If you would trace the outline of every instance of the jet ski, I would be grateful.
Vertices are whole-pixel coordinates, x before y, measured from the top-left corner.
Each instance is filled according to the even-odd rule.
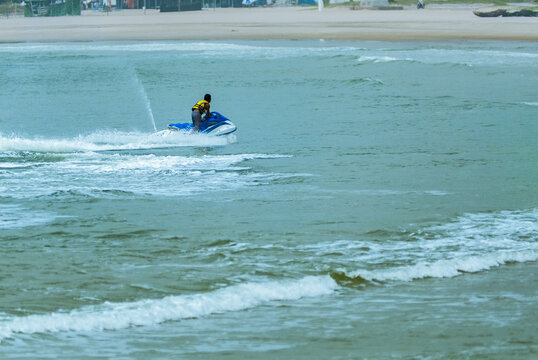
[[[204,121],[201,122],[200,127],[200,133],[206,134],[214,136],[220,136],[229,134],[233,132],[237,129],[236,125],[227,118],[221,114],[217,112],[211,112],[209,117],[206,117]],[[192,123],[173,123],[168,125],[168,130],[172,131],[183,131],[187,132],[191,131],[193,126]]]

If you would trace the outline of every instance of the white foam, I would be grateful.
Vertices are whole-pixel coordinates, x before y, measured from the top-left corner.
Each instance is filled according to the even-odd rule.
[[[358,59],[359,62],[364,62],[383,63],[397,61],[409,61],[413,59],[399,59],[394,57],[384,56],[360,56]]]
[[[54,221],[58,216],[55,214],[49,212],[28,210],[18,205],[4,205],[0,204],[0,229],[18,229],[31,226],[39,226]]]
[[[344,55],[359,56],[359,62],[383,63],[395,61],[414,61],[427,64],[454,64],[471,66],[478,65],[535,65],[538,54],[531,48],[508,48],[504,50],[496,50],[489,48],[487,44],[481,43],[475,43],[465,47],[438,46],[432,47],[410,48],[397,46],[390,48],[378,48],[374,45],[367,48],[356,46],[340,46],[340,43],[324,42],[311,42],[305,45],[301,46],[294,42],[284,40],[266,43],[253,41],[169,41],[147,42],[92,42],[88,43],[10,44],[0,44],[0,52],[15,53],[34,53],[53,52],[57,56],[64,54],[81,54],[91,56],[95,53],[120,52],[124,53],[133,52],[154,52],[172,53],[175,57],[197,58],[214,58],[216,52],[222,58],[242,59],[251,58],[256,59],[263,58],[267,59],[311,56],[333,56]]]
[[[425,48],[409,49],[403,48],[371,49],[367,51],[367,54],[362,55],[358,58],[358,62],[384,63],[397,61],[408,62],[417,62],[425,64],[448,64],[472,66],[487,65],[535,65],[538,54],[521,50],[507,50],[503,51],[475,48],[449,48]]]
[[[394,268],[386,270],[369,271],[365,270],[360,270],[347,274],[352,277],[360,276],[364,279],[372,281],[411,281],[416,279],[431,278],[449,278],[454,277],[466,272],[471,273],[483,271],[511,262],[525,262],[538,260],[538,251],[522,252],[500,253],[481,256],[473,256],[432,262],[424,261],[413,265]]]
[[[187,196],[201,192],[226,191],[264,183],[291,175],[287,174],[246,172],[249,168],[239,164],[242,162],[254,159],[266,159],[288,157],[284,155],[268,154],[245,154],[186,156],[172,155],[166,156],[151,154],[137,155],[125,153],[93,152],[65,154],[62,159],[27,168],[22,171],[8,171],[4,174],[0,188],[0,195],[15,198],[30,198],[65,193],[108,198],[118,196],[115,191],[120,191],[127,196],[131,194],[167,196]],[[204,186],[200,188],[199,183],[203,182]],[[291,176],[308,176],[294,174]]]
[[[38,165],[38,163],[27,164],[23,163],[3,162],[1,162],[0,165],[0,170],[3,169],[12,169],[25,168],[33,166]]]
[[[356,262],[362,264],[358,270],[344,272],[351,277],[359,276],[367,280],[382,281],[410,281],[416,279],[454,277],[466,272],[479,272],[511,262],[538,261],[538,208],[527,211],[505,211],[493,213],[466,214],[449,223],[418,230],[407,238],[400,239],[402,234],[396,233],[392,235],[394,239],[386,239],[382,242],[376,241],[367,241],[357,242],[356,246],[345,248],[345,244],[337,243],[337,249]],[[388,267],[380,267],[379,264],[393,264]]]
[[[122,303],[106,303],[96,306],[90,306],[68,312],[56,312],[48,314],[21,317],[5,318],[0,320],[0,339],[10,338],[18,333],[27,334],[64,331],[81,332],[123,329],[132,326],[149,326],[171,321],[208,316],[212,314],[239,311],[255,307],[271,301],[292,301],[307,297],[315,297],[332,294],[338,286],[329,276],[311,276],[296,280],[264,282],[259,283],[251,282],[228,287],[210,293],[200,294],[169,296],[162,299],[146,299],[134,302]]]
[[[281,41],[279,46],[264,45],[254,42],[216,42],[208,41],[204,42],[188,41],[163,41],[161,42],[123,42],[119,43],[109,42],[81,43],[22,44],[12,44],[0,45],[0,52],[21,53],[36,53],[53,51],[58,57],[63,53],[77,53],[90,55],[97,52],[149,52],[153,53],[157,52],[172,53],[176,56],[199,58],[214,58],[216,52],[222,58],[262,58],[266,59],[305,56],[328,55],[332,56],[339,53],[347,53],[357,51],[357,47],[335,47],[325,44],[325,46],[297,46],[297,44],[286,41]]]
[[[0,151],[25,151],[49,153],[63,153],[97,151],[129,150],[148,149],[172,147],[215,146],[220,146],[229,144],[234,139],[226,136],[218,137],[202,134],[198,134],[192,135],[181,132],[168,137],[154,136],[152,134],[137,132],[105,131],[101,131],[86,135],[79,135],[78,137],[67,139],[45,139],[36,137],[32,138],[25,138],[13,135],[11,136],[4,136],[0,134]]]
[[[200,156],[158,156],[153,154],[143,155],[109,154],[101,154],[87,153],[71,157],[69,161],[54,164],[55,169],[60,170],[72,170],[84,173],[116,173],[127,172],[131,175],[144,173],[152,175],[156,173],[165,171],[170,172],[181,172],[195,170],[240,170],[244,168],[234,168],[233,166],[246,160],[279,158],[283,155],[259,154],[206,155]]]
[[[510,244],[518,243],[518,238],[530,238],[534,240],[530,243],[534,243],[538,235],[538,208],[526,211],[503,211],[491,213],[486,213],[466,214],[449,223],[437,226],[426,228],[424,232],[440,232],[442,237],[457,240],[465,239],[466,242],[483,244],[484,240],[491,246],[499,246],[508,242]],[[494,243],[489,242],[490,239],[496,239]],[[527,243],[527,241],[522,241],[522,243]]]

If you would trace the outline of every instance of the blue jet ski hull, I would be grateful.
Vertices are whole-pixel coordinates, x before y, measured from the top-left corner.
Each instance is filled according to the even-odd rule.
[[[210,117],[201,122],[200,127],[200,133],[202,133],[216,136],[220,136],[232,133],[238,128],[227,118],[217,112],[211,112]],[[174,130],[191,131],[193,127],[193,123],[173,123],[168,126],[168,130]]]

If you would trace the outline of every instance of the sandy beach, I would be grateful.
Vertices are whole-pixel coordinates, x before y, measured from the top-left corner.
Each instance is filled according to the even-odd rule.
[[[117,40],[176,40],[199,39],[317,39],[409,41],[474,39],[495,40],[517,40],[538,41],[538,18],[513,17],[509,18],[480,18],[474,15],[471,8],[413,10],[409,9],[388,11],[378,10],[352,10],[347,7],[327,8],[320,12],[315,8],[285,7],[275,8],[205,9],[201,11],[164,13],[154,10],[127,10],[104,13],[85,11],[79,16],[36,18],[13,17],[0,19],[0,42],[112,41]]]

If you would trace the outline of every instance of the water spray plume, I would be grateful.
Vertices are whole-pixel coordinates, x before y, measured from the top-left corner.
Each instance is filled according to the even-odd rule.
[[[144,87],[138,76],[135,71],[135,78],[139,88],[140,93],[143,98],[145,102],[147,113],[153,126],[155,132],[157,130],[150,102]]]

